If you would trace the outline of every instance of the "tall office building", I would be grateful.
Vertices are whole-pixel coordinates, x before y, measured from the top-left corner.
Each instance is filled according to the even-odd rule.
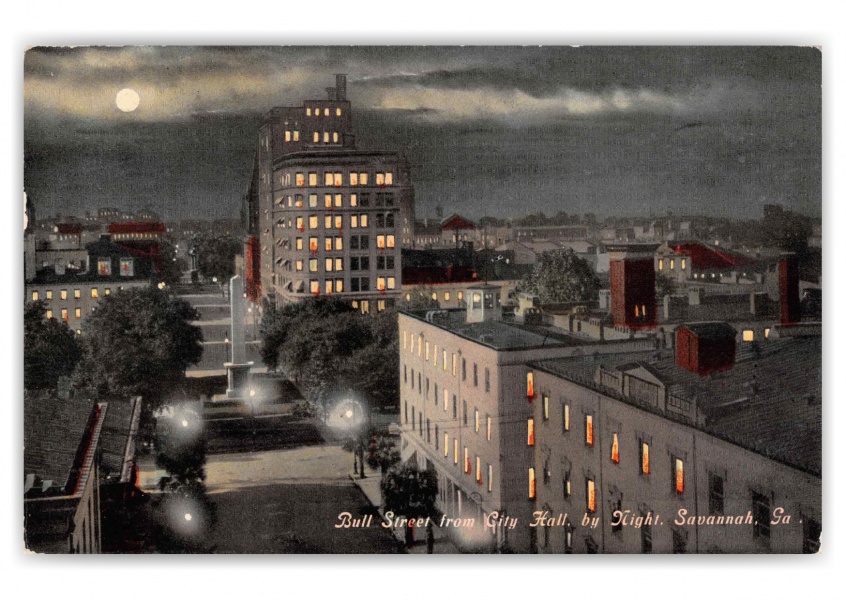
[[[341,297],[363,312],[381,310],[393,304],[399,296],[401,285],[400,247],[413,241],[414,199],[407,161],[396,152],[356,149],[352,127],[351,106],[346,97],[346,76],[336,75],[336,87],[328,88],[326,100],[306,100],[301,107],[276,107],[268,113],[260,127],[253,174],[245,198],[243,217],[249,233],[245,263],[247,295],[254,301],[264,298],[275,305],[321,295]]]

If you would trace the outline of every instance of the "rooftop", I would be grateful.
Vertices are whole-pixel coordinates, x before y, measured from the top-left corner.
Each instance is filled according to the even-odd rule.
[[[575,358],[550,359],[532,363],[533,367],[601,391],[628,403],[650,409],[636,399],[621,396],[614,390],[597,383],[595,377],[598,367],[606,371],[626,371],[641,366],[663,383],[669,395],[695,402],[698,411],[696,427],[718,437],[783,463],[817,475],[821,475],[821,375],[822,353],[821,336],[809,336],[768,341],[762,344],[742,344],[738,349],[734,366],[731,370],[702,377],[676,366],[673,350],[637,352],[610,355],[596,354]]]
[[[465,309],[454,309],[450,310],[406,310],[401,312],[406,315],[423,321],[472,341],[499,351],[524,350],[545,347],[583,346],[587,344],[602,344],[599,340],[569,335],[561,329],[542,325],[527,325],[509,320],[467,323]],[[432,313],[433,317],[430,322],[427,318],[427,313]],[[500,286],[489,286],[493,289],[500,290]],[[479,289],[478,285],[471,289]]]

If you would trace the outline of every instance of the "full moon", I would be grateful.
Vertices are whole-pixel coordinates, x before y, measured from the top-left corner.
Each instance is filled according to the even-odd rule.
[[[124,112],[132,112],[140,105],[140,97],[136,91],[129,88],[125,88],[118,92],[116,98],[116,104],[119,109]]]

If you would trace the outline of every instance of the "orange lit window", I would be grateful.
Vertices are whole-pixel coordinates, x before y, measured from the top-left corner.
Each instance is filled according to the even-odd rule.
[[[619,462],[619,448],[618,435],[616,432],[612,434],[612,438],[611,459],[613,463],[618,464]]]
[[[641,458],[641,470],[643,474],[649,474],[650,470],[649,457],[649,445],[645,442],[641,442],[641,448],[640,452]]]
[[[368,183],[368,173],[364,172],[359,174],[359,178],[361,186],[362,185],[367,185]]]
[[[535,472],[534,468],[529,468],[529,498],[534,499],[536,495],[536,483]]]
[[[310,251],[313,252],[317,252],[318,250],[318,238],[316,237],[311,237],[310,240]]]
[[[488,468],[488,492],[492,492],[492,487],[493,487],[492,483],[493,475],[493,467],[489,463]]]
[[[312,186],[317,186],[318,184],[318,177],[316,172],[310,172],[309,175],[309,185]]]
[[[386,243],[388,248],[395,248],[395,236],[393,235],[387,235]]]
[[[81,318],[81,310],[80,308],[76,308],[75,311],[75,317],[77,318]]]
[[[38,301],[39,297],[38,293],[39,292],[35,291],[33,292],[32,293],[32,301]]]
[[[490,416],[486,416],[487,441],[491,441],[491,429],[492,421]]]
[[[48,319],[52,319],[53,317],[53,315],[52,310],[47,310],[46,313],[46,318]]]
[[[444,433],[444,456],[448,458],[449,450],[449,437],[448,433]]]
[[[640,315],[640,310],[638,305],[635,305],[635,317],[639,317]]]
[[[318,132],[314,132],[313,137],[313,142],[315,143],[319,143],[319,134]]]
[[[592,415],[587,415],[585,419],[585,437],[586,445],[593,447],[594,443],[594,439],[593,420]]]
[[[474,429],[477,434],[480,430],[480,417],[478,409],[474,409]]]
[[[340,108],[336,108],[336,116],[341,116],[342,112],[342,109]]]
[[[549,417],[549,396],[547,395],[543,395],[543,419],[548,421]]]
[[[386,248],[385,247],[385,237],[384,235],[380,235],[378,236],[377,237],[377,248],[382,249]]]
[[[386,173],[385,174],[385,185],[392,185],[393,183],[393,174],[392,172],[388,172]]]
[[[563,404],[563,429],[565,432],[570,430],[570,410],[568,404]]]
[[[311,109],[312,108],[308,107],[306,109],[306,114],[307,116],[311,116]]]
[[[66,323],[68,322],[68,310],[66,309],[61,309],[61,316],[62,320]]]
[[[535,396],[534,386],[533,379],[533,372],[529,372],[527,375],[527,397],[532,400]]]
[[[384,186],[385,184],[385,180],[384,173],[376,173],[376,185],[379,186]]]
[[[534,446],[535,442],[534,419],[530,418],[528,420],[528,433],[527,442],[528,446]]]
[[[358,173],[350,173],[350,186],[357,186],[359,183],[359,178]]]
[[[291,132],[290,130],[286,130],[285,133],[285,142],[290,142],[291,140]]]
[[[430,345],[429,341],[425,341],[425,360],[429,362],[430,356]]]
[[[98,289],[96,288],[92,288],[91,291],[91,298],[95,298],[94,299],[98,298]]]
[[[329,108],[324,108],[324,116],[329,116]]]
[[[324,239],[324,248],[327,252],[332,250],[332,238],[328,237],[327,237],[325,238]]]
[[[299,141],[299,132],[298,130],[294,130],[293,135],[293,140],[295,141]]]
[[[295,180],[296,186],[301,187],[305,185],[305,177],[304,173],[300,172],[298,172],[295,176]]]
[[[684,491],[684,468],[683,461],[677,457],[675,460],[675,467],[674,486],[675,490],[678,494],[682,494]]]
[[[586,489],[587,511],[590,512],[596,512],[596,499],[595,482],[591,479],[586,479]]]
[[[338,132],[333,132],[333,136],[332,134],[333,139],[333,143],[338,143],[339,139],[339,135]]]
[[[465,473],[468,474],[472,473],[472,466],[469,454],[469,451],[467,447],[464,447],[464,455]]]
[[[481,459],[477,455],[476,460],[476,480],[479,485],[482,485],[483,481],[483,479],[481,467]]]

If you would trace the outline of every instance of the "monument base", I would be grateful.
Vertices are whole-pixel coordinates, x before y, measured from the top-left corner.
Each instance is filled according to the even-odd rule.
[[[251,369],[254,364],[252,361],[247,363],[224,363],[224,366],[227,370],[227,386],[226,397],[230,399],[235,399],[239,398],[246,399],[248,396],[248,386],[250,379],[250,373]]]

